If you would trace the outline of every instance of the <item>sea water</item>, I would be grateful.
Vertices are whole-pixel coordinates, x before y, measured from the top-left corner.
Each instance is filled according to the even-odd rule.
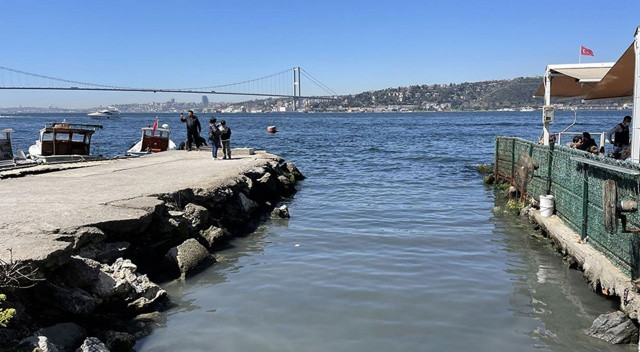
[[[333,114],[249,114],[217,115],[218,120],[226,119],[232,130],[231,146],[265,149],[295,163],[308,178],[298,185],[299,191],[289,203],[292,219],[267,221],[252,234],[232,241],[229,248],[217,253],[218,263],[190,279],[163,284],[176,306],[165,312],[155,333],[137,343],[138,351],[540,351],[633,351],[636,346],[614,346],[583,334],[599,314],[616,310],[616,303],[590,291],[580,272],[568,268],[559,254],[524,221],[493,208],[503,202],[490,187],[484,187],[476,165],[493,161],[495,135],[517,136],[536,141],[541,135],[541,112],[462,112],[456,113]],[[124,114],[120,120],[100,121],[105,127],[94,136],[94,151],[108,156],[121,155],[139,138],[141,127],[153,124],[155,114]],[[0,128],[14,128],[14,149],[27,149],[45,122],[64,119],[74,122],[92,122],[82,115],[33,114],[0,118]],[[578,123],[570,131],[604,132],[617,124],[628,111],[578,112]],[[160,124],[169,123],[176,144],[186,137],[177,114],[159,114]],[[558,112],[551,131],[559,131],[573,121],[573,112]],[[278,134],[266,134],[268,125],[278,126]],[[200,114],[204,132],[210,115]],[[211,161],[212,168],[225,161]]]

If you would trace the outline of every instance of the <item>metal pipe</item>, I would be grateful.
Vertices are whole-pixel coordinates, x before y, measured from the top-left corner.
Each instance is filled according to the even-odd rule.
[[[640,162],[640,27],[637,27],[634,40],[635,68],[634,76],[633,105],[632,131],[631,154],[631,161],[636,163]]]

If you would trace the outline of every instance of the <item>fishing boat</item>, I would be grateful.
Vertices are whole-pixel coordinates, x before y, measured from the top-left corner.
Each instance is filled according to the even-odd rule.
[[[170,130],[168,124],[164,124],[158,129],[158,122],[157,118],[153,126],[145,127],[142,128],[141,139],[130,148],[126,153],[127,156],[139,156],[171,150],[176,150],[176,145],[170,138]]]
[[[102,156],[91,156],[91,139],[93,134],[98,130],[103,128],[103,125],[89,124],[81,124],[64,122],[51,122],[46,124],[44,128],[40,130],[39,139],[35,141],[35,144],[29,147],[29,155],[31,159],[41,160],[45,162],[60,162],[79,161],[100,159]]]
[[[117,108],[113,107],[109,107],[106,109],[95,112],[87,114],[87,116],[93,119],[112,119],[119,118],[120,116],[119,111]]]

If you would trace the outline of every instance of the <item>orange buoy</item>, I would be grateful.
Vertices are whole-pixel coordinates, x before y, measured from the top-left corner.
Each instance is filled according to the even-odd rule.
[[[276,126],[268,126],[267,128],[267,132],[270,133],[276,133],[277,131]]]

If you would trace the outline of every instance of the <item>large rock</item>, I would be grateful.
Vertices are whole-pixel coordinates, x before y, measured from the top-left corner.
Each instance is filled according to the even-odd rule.
[[[622,311],[616,311],[614,312],[600,315],[593,323],[591,327],[586,332],[587,335],[599,338],[614,344],[621,344],[638,343],[638,328],[630,318]]]
[[[101,242],[99,243],[94,243],[84,246],[77,252],[78,256],[89,259],[92,259],[101,263],[111,263],[120,257],[124,256],[131,245],[127,242],[117,242],[109,243]]]
[[[156,327],[166,323],[166,317],[158,312],[153,312],[151,313],[141,314],[132,319],[129,323],[128,331],[132,334],[135,339],[140,339],[151,334]]]
[[[55,308],[63,312],[83,316],[89,315],[94,312],[99,302],[96,298],[84,290],[74,287],[70,288],[48,282],[44,285],[45,291],[39,297],[42,301]]]
[[[214,226],[210,226],[207,230],[201,231],[198,237],[200,243],[204,245],[209,251],[222,248],[227,243],[230,238],[229,232],[222,228]]]
[[[113,289],[117,296],[126,295],[125,301],[130,303],[126,306],[131,310],[137,312],[152,310],[167,303],[167,295],[165,291],[153,282],[149,280],[147,276],[136,273],[137,266],[128,259],[120,258],[109,267],[103,265],[103,269],[115,282]]]
[[[104,232],[100,229],[95,227],[81,227],[75,231],[74,250],[78,250],[88,244],[93,243],[98,243],[103,241],[107,237]]]
[[[190,203],[185,206],[184,213],[184,217],[190,221],[190,225],[195,229],[203,229],[208,226],[210,215],[209,217],[209,212],[205,207],[201,206],[191,203]]]
[[[78,352],[111,352],[107,348],[104,343],[101,342],[98,338],[94,337],[89,337],[87,338],[86,338],[82,345],[75,351]]]
[[[53,344],[49,340],[46,336],[32,336],[25,339],[20,342],[17,349],[18,351],[31,352],[37,351],[40,352],[59,352],[59,349]]]
[[[266,172],[265,174],[254,182],[254,186],[251,195],[256,199],[262,201],[270,200],[279,198],[279,186],[277,178],[270,172]]]
[[[249,215],[253,213],[254,211],[258,209],[259,205],[254,201],[249,198],[243,193],[238,193],[238,203],[240,207],[240,209],[244,214]]]
[[[108,349],[112,352],[130,352],[133,348],[135,344],[135,338],[130,334],[126,332],[110,331],[112,330],[104,332],[100,335],[102,340]]]
[[[277,219],[279,218],[283,219],[290,218],[290,214],[287,206],[286,205],[282,205],[282,206],[274,208],[272,212],[271,213],[271,218]]]
[[[77,347],[81,345],[86,336],[86,330],[74,323],[68,322],[70,323],[61,323],[39,330],[35,335],[46,337],[50,343],[55,345],[59,348],[61,352],[71,352],[75,351]]]
[[[168,272],[169,275],[174,276],[189,276],[210,265],[215,262],[215,259],[211,256],[206,248],[195,239],[192,238],[185,241],[180,245],[170,249],[165,256],[163,264]]]
[[[295,182],[303,180],[306,178],[292,162],[287,162],[288,163],[285,163],[283,169],[284,167],[285,172],[293,176],[293,181]]]

